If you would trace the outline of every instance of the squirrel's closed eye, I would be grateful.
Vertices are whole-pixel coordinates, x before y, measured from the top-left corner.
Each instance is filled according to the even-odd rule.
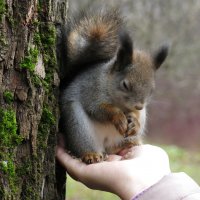
[[[122,80],[120,84],[122,90],[125,91],[129,91],[129,85],[127,81],[126,80]]]

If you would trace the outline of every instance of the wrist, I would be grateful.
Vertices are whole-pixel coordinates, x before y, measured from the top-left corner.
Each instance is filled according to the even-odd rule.
[[[131,183],[127,181],[127,185],[124,185],[124,187],[119,189],[116,194],[123,200],[131,200],[138,195],[149,188],[150,188],[154,185],[158,183],[164,176],[164,175],[160,177],[155,178],[157,179],[151,180],[147,180],[143,181],[139,180],[141,181],[135,180],[131,185]]]
[[[136,185],[129,185],[129,187],[125,188],[123,188],[117,192],[117,195],[121,198],[119,199],[126,200],[130,200],[134,197],[136,196],[143,191],[152,186],[153,185],[144,185],[140,184],[142,185],[137,185],[137,187],[134,186]]]

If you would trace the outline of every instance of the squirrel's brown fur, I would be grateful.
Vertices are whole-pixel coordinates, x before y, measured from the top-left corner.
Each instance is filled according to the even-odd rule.
[[[144,132],[146,117],[146,106],[154,88],[155,82],[155,72],[160,66],[166,58],[168,50],[167,46],[162,46],[155,54],[151,55],[148,53],[134,49],[132,39],[126,30],[124,24],[123,19],[117,10],[100,11],[99,13],[89,12],[82,13],[79,17],[72,20],[68,24],[69,27],[64,35],[64,41],[65,49],[64,53],[66,60],[66,71],[62,80],[61,78],[61,93],[60,106],[61,112],[60,129],[65,137],[67,148],[76,156],[81,158],[84,162],[89,163],[98,162],[104,159],[104,154],[115,153],[125,147],[139,144],[141,140],[141,136]]]

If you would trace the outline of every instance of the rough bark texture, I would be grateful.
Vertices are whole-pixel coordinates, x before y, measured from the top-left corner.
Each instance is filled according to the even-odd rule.
[[[56,60],[56,27],[59,33],[60,26],[66,18],[67,0],[0,0],[0,199],[5,200],[47,199],[45,200],[63,199],[63,194],[59,194],[57,190],[55,171],[56,166],[55,161],[55,149],[58,118],[58,105],[57,101],[58,97],[59,73],[58,66]]]

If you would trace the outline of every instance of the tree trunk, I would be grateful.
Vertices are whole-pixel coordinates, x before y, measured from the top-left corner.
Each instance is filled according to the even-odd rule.
[[[67,0],[0,0],[0,199],[5,200],[28,200],[43,199],[48,200],[63,199],[63,195],[57,191],[55,165],[55,151],[57,127],[59,117],[58,106],[58,102],[59,68],[56,59],[56,27],[59,32],[60,26],[66,18]]]

